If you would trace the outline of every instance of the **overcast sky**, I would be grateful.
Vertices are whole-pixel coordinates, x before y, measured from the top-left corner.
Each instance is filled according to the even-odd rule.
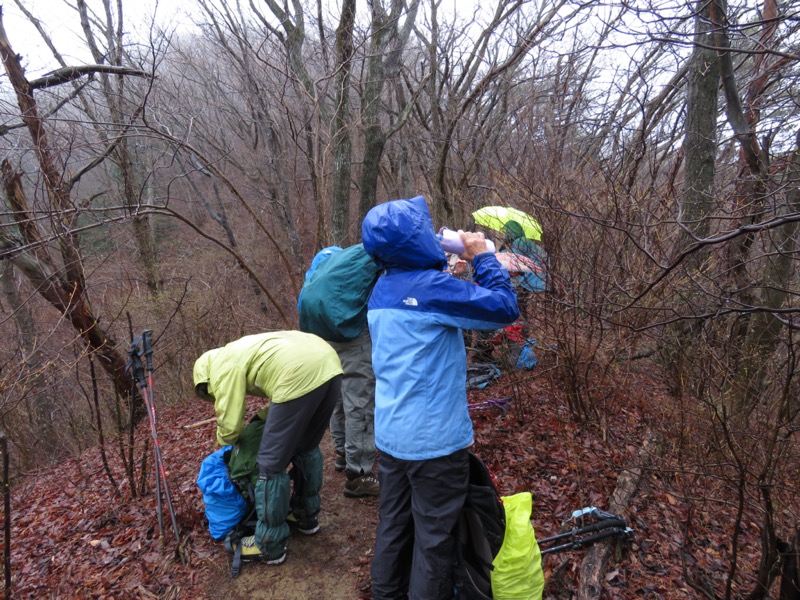
[[[52,37],[56,46],[69,64],[89,63],[90,59],[83,42],[77,12],[66,4],[75,4],[74,0],[18,0],[37,18],[42,22],[44,28]],[[137,38],[146,39],[146,32],[154,16],[159,26],[167,30],[190,31],[193,27],[191,13],[195,4],[192,0],[123,0],[123,16],[129,43]],[[14,0],[0,0],[3,12],[3,22],[14,50],[23,56],[23,63],[30,79],[58,67],[35,28],[31,25]],[[484,11],[490,9],[491,1],[484,6],[477,0],[443,0],[440,9],[444,15],[455,13],[469,16],[475,6]],[[338,19],[340,0],[323,0],[329,5],[334,20]],[[101,0],[87,0],[87,4],[99,14],[104,14]],[[359,0],[358,12],[364,17],[367,11],[366,0]]]
[[[44,28],[52,37],[55,45],[64,56],[68,64],[78,64],[90,61],[88,53],[84,48],[77,12],[69,7],[63,0],[19,0],[42,23]],[[11,44],[15,51],[23,56],[23,62],[29,78],[58,67],[49,50],[41,41],[41,37],[13,0],[0,0],[3,13],[3,22]],[[189,0],[123,0],[123,16],[129,39],[138,37],[136,32],[145,32],[154,15],[160,25],[170,29],[174,27],[184,30],[190,30],[193,24],[186,8],[194,4]],[[88,0],[88,4],[102,14],[102,4],[97,0]]]

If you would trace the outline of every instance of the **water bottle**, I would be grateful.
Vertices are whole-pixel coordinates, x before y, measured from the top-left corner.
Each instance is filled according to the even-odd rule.
[[[459,232],[451,230],[446,227],[442,227],[437,236],[441,244],[443,250],[446,252],[458,255],[462,254],[464,251],[464,247]],[[495,252],[495,244],[489,239],[485,239],[488,251]]]

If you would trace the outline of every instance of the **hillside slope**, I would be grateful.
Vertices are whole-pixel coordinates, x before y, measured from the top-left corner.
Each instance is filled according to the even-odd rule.
[[[311,538],[291,537],[288,560],[282,566],[246,565],[239,579],[229,580],[229,560],[220,543],[210,539],[205,525],[201,495],[194,484],[201,459],[214,450],[213,424],[183,428],[212,416],[210,406],[193,400],[179,406],[158,407],[159,436],[182,536],[178,545],[165,513],[165,539],[160,540],[156,517],[156,500],[149,475],[146,494],[131,501],[127,481],[109,443],[108,454],[120,495],[114,496],[97,447],[52,469],[33,474],[13,490],[11,558],[14,598],[258,598],[291,600],[309,598],[369,598],[369,566],[377,517],[377,500],[347,500],[342,494],[342,475],[334,472],[329,436],[323,441],[326,459],[320,534]],[[570,417],[558,394],[533,372],[501,377],[483,390],[470,392],[476,433],[475,450],[493,470],[502,494],[528,490],[534,493],[533,522],[539,539],[553,534],[574,509],[589,505],[606,509],[621,471],[635,463],[644,431],[660,421],[644,417],[670,406],[656,381],[644,375],[631,386],[637,396],[604,408],[604,426],[578,425]],[[681,527],[687,515],[669,481],[654,470],[643,479],[626,516],[635,533],[608,566],[603,598],[699,598],[684,580],[680,557]],[[583,550],[573,550],[545,558],[546,598],[571,598],[575,589]],[[723,568],[724,530],[710,514],[696,520],[694,534],[708,546],[706,569]],[[150,431],[138,431],[137,462]],[[758,556],[743,557],[754,569]],[[743,535],[752,536],[755,549],[757,531],[749,529]],[[485,402],[509,398],[505,403]]]

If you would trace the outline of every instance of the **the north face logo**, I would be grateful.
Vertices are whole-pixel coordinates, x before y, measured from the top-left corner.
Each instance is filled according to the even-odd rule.
[[[403,302],[406,306],[418,306],[418,302],[416,298],[410,297],[407,298],[403,300]]]

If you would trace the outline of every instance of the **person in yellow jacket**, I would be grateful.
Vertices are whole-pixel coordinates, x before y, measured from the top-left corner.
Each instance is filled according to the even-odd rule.
[[[242,539],[242,559],[261,559],[269,564],[281,564],[285,559],[289,527],[287,519],[295,523],[301,533],[310,535],[319,531],[320,490],[322,483],[322,456],[319,445],[340,394],[343,371],[336,351],[318,336],[297,331],[277,331],[246,336],[203,354],[195,362],[193,374],[196,396],[214,403],[217,420],[216,438],[220,445],[233,445],[244,427],[247,395],[271,399],[268,412],[263,408],[258,415],[266,420],[257,458],[259,475],[255,490],[258,520],[255,535]],[[286,470],[290,462],[296,470],[294,492],[290,492],[290,477]]]

